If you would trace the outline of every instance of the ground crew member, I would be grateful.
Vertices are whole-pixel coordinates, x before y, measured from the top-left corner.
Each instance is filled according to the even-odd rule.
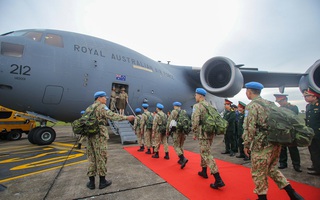
[[[307,174],[313,175],[320,176],[320,104],[319,100],[320,96],[320,92],[311,87],[310,86],[308,90],[304,92],[304,97],[306,102],[308,102],[307,106],[306,107],[306,125],[312,128],[313,129],[315,134],[312,140],[311,144],[308,148],[310,153],[312,163],[312,167],[306,169],[310,170],[311,171]]]
[[[279,161],[279,165],[280,164],[278,168],[281,169],[287,168],[287,162],[288,158],[287,153],[287,149],[289,149],[290,156],[292,161],[292,163],[294,170],[298,172],[302,172],[300,165],[300,156],[299,152],[298,147],[294,146],[290,147],[282,146],[281,149]],[[292,111],[297,115],[299,114],[298,106],[290,104],[287,97],[289,95],[283,94],[274,94],[277,103],[282,107],[286,108]]]
[[[143,152],[145,148],[144,147],[144,138],[142,134],[143,132],[141,134],[141,118],[142,120],[141,110],[140,108],[136,108],[135,111],[136,116],[134,122],[133,128],[137,137],[138,141],[138,143],[140,147],[138,150],[139,152]]]
[[[148,119],[151,115],[152,118],[152,113],[148,111],[148,109],[149,105],[145,103],[143,105],[142,103],[143,112],[140,126],[141,130],[141,134],[144,135],[144,141],[147,148],[146,154],[151,154],[151,151],[150,151],[152,144],[153,146],[152,133],[152,127],[150,128],[147,127],[147,123]],[[154,153],[154,148],[153,151]]]
[[[230,154],[230,156],[234,156],[236,151],[237,151],[236,145],[235,134],[235,125],[236,115],[235,111],[232,110],[231,107],[232,102],[230,100],[226,99],[225,99],[225,111],[223,117],[227,122],[228,120],[228,126],[226,132],[225,136],[224,134],[225,148],[225,152],[222,152],[222,154]]]
[[[100,132],[89,137],[88,138],[87,155],[89,164],[87,172],[90,181],[86,184],[89,189],[95,189],[95,176],[99,174],[100,180],[99,185],[99,189],[102,189],[112,184],[112,180],[106,180],[105,178],[107,171],[107,159],[108,155],[107,146],[107,142],[109,138],[108,130],[106,125],[107,123],[107,119],[116,120],[126,120],[133,121],[135,117],[131,115],[129,116],[122,116],[118,114],[113,112],[106,107],[106,103],[107,99],[105,91],[99,91],[94,94],[95,100],[93,104],[86,109],[86,112],[90,112],[96,108],[95,113],[99,123]]]
[[[246,105],[246,104],[240,101],[239,100],[238,107],[239,114],[238,117],[238,144],[239,152],[240,152],[239,156],[235,156],[238,158],[243,158],[244,161],[250,160],[244,153],[243,139],[242,138],[243,131],[244,113]]]
[[[160,127],[161,125],[165,125],[166,127],[167,122],[167,118],[166,114],[162,111],[164,107],[162,104],[158,103],[157,102],[156,113],[153,120],[153,125],[152,129],[153,133],[152,136],[154,139],[154,146],[155,146],[154,150],[155,154],[151,156],[153,157],[151,158],[159,158],[159,152],[160,144],[162,143],[164,146],[165,155],[164,157],[165,159],[169,159],[169,154],[167,138],[166,132],[162,133],[160,131]]]
[[[208,134],[202,130],[202,124],[201,124],[204,119],[204,117],[208,111],[203,105],[211,106],[205,99],[206,91],[202,88],[197,88],[195,92],[195,99],[197,103],[193,105],[193,110],[191,119],[192,123],[192,130],[194,134],[193,137],[194,140],[198,139],[200,148],[201,163],[202,171],[197,174],[204,178],[208,178],[207,171],[207,165],[210,169],[210,173],[215,177],[215,182],[209,185],[211,188],[216,189],[225,186],[225,185],[221,178],[219,173],[218,168],[211,152],[211,147],[213,140],[214,134]]]
[[[281,146],[276,144],[268,143],[267,138],[267,130],[261,129],[259,127],[266,127],[266,120],[267,116],[266,113],[265,108],[258,103],[260,101],[267,105],[271,102],[263,99],[260,95],[263,85],[257,82],[250,82],[244,85],[247,88],[246,93],[248,99],[252,101],[246,106],[244,124],[243,123],[244,132],[243,136],[244,142],[244,152],[248,157],[251,151],[251,161],[252,167],[251,172],[252,176],[255,186],[254,193],[258,194],[259,200],[267,200],[268,182],[268,175],[274,181],[280,189],[285,189],[289,196],[291,200],[302,200],[303,198],[297,193],[295,191],[287,180],[284,176],[276,167],[281,149]]]
[[[183,169],[188,161],[189,160],[184,157],[184,152],[183,147],[186,137],[185,133],[181,130],[176,129],[176,127],[171,130],[173,139],[173,144],[175,151],[179,158],[178,162],[181,166],[181,169]],[[181,108],[182,104],[179,102],[174,102],[173,105],[174,108],[169,116],[166,129],[167,135],[169,135],[170,130],[170,124],[173,119],[176,123],[178,118],[180,111],[181,113]]]

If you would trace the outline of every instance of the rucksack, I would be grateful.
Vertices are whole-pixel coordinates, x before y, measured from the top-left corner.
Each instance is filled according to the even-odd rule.
[[[151,113],[150,114],[146,114],[147,117],[146,126],[147,129],[152,129],[153,123],[153,117]]]
[[[86,111],[80,118],[73,121],[71,125],[72,127],[72,129],[75,134],[87,136],[89,137],[97,134],[100,132],[99,123],[96,117],[95,111],[98,106],[97,106],[92,109],[92,105],[91,107],[86,109]]]
[[[159,129],[158,128],[159,132],[160,133],[163,135],[166,133],[166,122],[167,120],[166,115],[161,116],[158,112],[157,116],[158,114],[161,119],[161,123],[158,123]]]
[[[188,134],[191,130],[191,121],[186,111],[184,110],[179,110],[177,117],[176,123],[177,122],[176,128],[182,132],[186,134]]]
[[[207,111],[201,122],[202,126],[202,130],[208,134],[224,135],[226,132],[226,131],[228,124],[227,120],[223,119],[223,117],[219,114],[215,108],[209,105],[209,106],[202,104],[206,109]]]
[[[259,101],[255,101],[260,105],[265,108],[267,115],[266,121],[267,127],[262,127],[267,130],[268,133],[267,138],[268,142],[278,144],[285,146],[294,146],[305,147],[310,145],[313,137],[314,137],[314,132],[312,128],[306,126],[304,120],[297,116],[294,112],[289,109],[283,107],[279,107],[275,105],[275,103],[270,101],[266,103]]]

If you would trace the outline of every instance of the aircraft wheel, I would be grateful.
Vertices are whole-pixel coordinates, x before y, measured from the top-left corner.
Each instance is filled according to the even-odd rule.
[[[35,144],[36,144],[33,138],[34,138],[34,133],[40,128],[42,127],[36,127],[34,128],[33,129],[29,131],[28,135],[28,139],[30,143]]]
[[[22,131],[18,130],[12,130],[11,132],[7,134],[7,140],[8,140],[12,141],[21,139],[22,135]]]
[[[41,127],[34,133],[33,138],[34,142],[39,145],[48,145],[52,143],[55,139],[56,138],[56,134],[54,130],[50,127]]]

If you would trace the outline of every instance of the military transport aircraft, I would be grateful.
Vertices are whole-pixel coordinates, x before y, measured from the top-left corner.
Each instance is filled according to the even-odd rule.
[[[179,101],[183,103],[184,108],[191,112],[191,106],[195,103],[194,92],[196,87],[203,87],[210,93],[205,98],[219,110],[223,109],[223,97],[232,97],[240,91],[246,81],[259,81],[267,87],[277,87],[283,91],[284,87],[299,87],[301,91],[310,84],[320,91],[320,64],[319,60],[304,73],[272,73],[255,69],[243,68],[243,65],[237,65],[227,57],[214,57],[205,62],[201,69],[187,66],[176,66],[155,61],[137,52],[123,46],[104,40],[90,36],[70,32],[46,29],[46,30],[31,29],[8,32],[0,36],[0,105],[16,110],[28,113],[40,119],[41,126],[31,130],[28,137],[30,142],[43,145],[52,143],[57,135],[52,128],[46,126],[46,122],[58,120],[70,122],[79,117],[81,111],[93,102],[93,94],[97,91],[103,90],[110,94],[112,87],[124,87],[129,96],[129,101],[132,108],[141,107],[142,102],[149,102],[151,111],[155,110],[156,103],[162,103],[167,110],[172,109],[172,101]]]

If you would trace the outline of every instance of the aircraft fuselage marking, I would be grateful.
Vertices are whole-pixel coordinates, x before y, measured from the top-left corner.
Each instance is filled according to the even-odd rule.
[[[87,54],[98,56],[105,57],[105,55],[103,55],[102,50],[99,50],[83,46],[77,45],[75,43],[74,47],[74,51],[81,52]]]

